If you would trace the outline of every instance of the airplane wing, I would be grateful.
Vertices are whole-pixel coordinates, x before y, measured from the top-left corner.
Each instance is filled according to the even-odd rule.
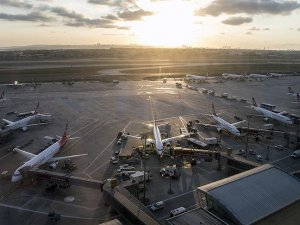
[[[162,140],[162,142],[163,144],[167,142],[172,141],[172,140],[182,138],[187,136],[190,134],[186,135],[181,135],[168,138]]]
[[[49,162],[53,162],[61,160],[69,159],[79,157],[89,155],[87,154],[78,154],[80,155],[75,155],[60,157],[53,157],[46,161]]]
[[[18,148],[14,148],[13,151],[16,152],[17,152],[29,159],[31,159],[35,157],[36,155],[25,151]]]
[[[235,126],[235,127],[247,121],[245,120],[241,121],[235,123],[230,124],[234,126]]]
[[[14,123],[15,122],[10,121],[6,119],[3,119],[4,122],[10,125]]]
[[[46,125],[50,123],[39,123],[37,124],[29,124],[25,126],[27,127],[31,127],[33,126]]]

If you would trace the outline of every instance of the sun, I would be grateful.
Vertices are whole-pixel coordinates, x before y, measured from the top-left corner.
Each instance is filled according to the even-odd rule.
[[[137,39],[138,44],[155,46],[172,47],[178,47],[184,45],[191,45],[195,36],[196,31],[194,25],[193,6],[185,2],[181,1],[177,0],[179,1],[165,2],[158,6],[156,12],[153,16],[147,17],[142,21],[133,25],[132,30]]]

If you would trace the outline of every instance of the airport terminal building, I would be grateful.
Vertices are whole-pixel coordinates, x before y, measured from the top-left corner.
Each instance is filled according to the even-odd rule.
[[[229,224],[245,225],[254,224],[296,224],[295,222],[300,220],[299,210],[300,204],[300,181],[296,178],[281,170],[274,166],[267,164],[216,182],[199,187],[199,200],[207,210],[228,223]],[[284,211],[291,211],[286,213],[290,216],[276,216]],[[273,221],[270,223],[264,223],[264,221],[269,221]],[[282,221],[282,217],[287,220],[288,221]],[[291,209],[296,212],[292,214]],[[275,221],[280,218],[281,221]],[[294,221],[294,223],[289,222]]]

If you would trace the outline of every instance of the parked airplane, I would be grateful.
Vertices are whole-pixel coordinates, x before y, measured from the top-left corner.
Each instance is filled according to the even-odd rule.
[[[12,151],[18,152],[30,160],[26,162],[23,165],[16,169],[12,176],[11,180],[12,182],[16,182],[22,179],[22,173],[21,175],[22,170],[31,169],[29,168],[38,167],[45,163],[50,163],[49,167],[52,169],[55,169],[59,161],[62,160],[85,156],[88,154],[83,154],[75,155],[60,157],[52,157],[60,151],[67,142],[69,140],[76,139],[74,138],[70,138],[70,135],[67,134],[67,130],[68,126],[66,124],[66,127],[63,136],[61,137],[53,144],[40,153],[36,155],[17,148],[13,148],[15,149]]]
[[[156,115],[153,121],[153,132],[154,140],[150,139],[147,139],[147,143],[155,144],[155,148],[158,155],[160,156],[163,152],[164,148],[164,144],[171,141],[175,139],[178,139],[186,136],[188,135],[181,135],[168,138],[164,139],[161,138],[161,134],[159,128],[159,126],[163,126],[161,125],[157,125],[156,120]],[[139,136],[135,136],[127,135],[128,137],[139,138],[137,139],[141,139],[143,138]]]
[[[294,92],[294,91],[289,85],[288,89],[288,93],[287,94],[289,95],[296,96],[300,93]]]
[[[208,75],[204,76],[195,75],[189,74],[187,74],[186,77],[186,79],[196,81],[196,80],[199,81],[210,80],[208,79],[213,79],[216,77],[208,77]]]
[[[285,74],[273,73],[269,73],[267,74],[271,77],[283,77],[287,75]]]
[[[291,124],[293,123],[291,119],[283,114],[284,113],[277,113],[263,108],[259,106],[258,107],[254,98],[252,98],[253,102],[253,105],[250,107],[259,113],[263,114],[266,118],[271,118],[278,121],[283,122],[281,123]]]
[[[11,84],[6,84],[6,86],[16,88],[23,86],[23,83],[19,83],[18,81],[15,81]]]
[[[5,100],[4,95],[5,94],[4,90],[3,90],[0,97],[0,102],[1,102]]]
[[[249,75],[248,76],[248,77],[253,78],[268,78],[269,76],[261,74],[251,74]]]
[[[226,121],[217,115],[215,111],[214,104],[212,104],[212,106],[213,114],[208,116],[212,116],[213,118],[217,123],[217,125],[207,124],[201,124],[204,125],[206,127],[215,127],[219,133],[222,130],[224,130],[234,135],[235,136],[241,136],[240,132],[237,128],[237,126],[245,122],[245,120],[234,123],[230,123]]]
[[[13,122],[6,119],[3,119],[3,121],[7,124],[5,127],[5,128],[13,130],[22,129],[23,131],[27,131],[28,127],[40,125],[46,125],[47,123],[30,124],[34,121],[38,120],[42,121],[46,121],[50,119],[52,115],[48,114],[44,114],[38,113],[37,108],[38,110],[39,104],[38,102],[38,104],[35,111],[34,110],[33,114],[26,117],[17,121]]]
[[[227,79],[243,79],[247,76],[240,74],[242,75],[237,74],[223,73],[222,76],[222,78]]]

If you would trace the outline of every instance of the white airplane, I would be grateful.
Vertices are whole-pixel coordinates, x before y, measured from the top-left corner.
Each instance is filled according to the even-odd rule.
[[[268,78],[269,76],[261,74],[251,74],[249,75],[248,76],[248,77],[253,78]]]
[[[164,148],[164,144],[171,141],[175,139],[178,139],[186,136],[188,135],[181,135],[168,138],[164,139],[161,138],[161,134],[159,128],[159,126],[163,126],[161,125],[157,125],[156,120],[156,115],[153,122],[153,132],[154,140],[150,139],[147,139],[147,143],[150,143],[155,144],[155,148],[158,155],[160,156],[163,152]],[[127,135],[128,137],[139,138],[137,139],[141,139],[143,138],[139,136],[135,136]]]
[[[241,79],[245,78],[245,75],[240,74],[242,75],[237,74],[223,73],[222,76],[222,78],[227,79]]]
[[[40,153],[36,155],[17,148],[13,148],[15,149],[12,151],[18,152],[30,160],[26,162],[23,165],[16,169],[12,176],[11,180],[12,182],[16,182],[22,179],[22,170],[31,169],[29,168],[38,167],[45,163],[50,163],[49,167],[52,169],[55,169],[59,161],[62,160],[85,156],[88,154],[83,154],[75,155],[60,157],[52,157],[59,152],[59,151],[67,142],[69,140],[76,139],[74,138],[70,138],[70,135],[67,134],[67,124],[63,135],[62,137],[61,137],[53,144]]]
[[[11,87],[17,88],[23,86],[23,83],[19,83],[18,81],[15,81],[11,84],[6,84],[6,86]]]
[[[226,121],[217,115],[215,111],[214,104],[212,104],[212,106],[213,114],[208,116],[212,116],[215,121],[216,121],[218,125],[206,124],[201,124],[204,125],[206,127],[215,127],[219,133],[221,130],[225,130],[230,133],[234,135],[235,136],[241,136],[241,134],[239,130],[237,128],[238,125],[245,122],[245,120],[234,123],[230,123]]]
[[[288,93],[286,94],[293,96],[298,97],[296,96],[300,93],[297,92],[293,92],[295,91],[290,87],[288,87]]]
[[[0,102],[1,102],[5,100],[4,95],[5,94],[4,90],[3,90],[0,97]]]
[[[252,98],[253,102],[253,105],[250,107],[253,109],[257,112],[262,114],[267,118],[271,118],[278,121],[283,122],[281,123],[291,124],[293,123],[291,119],[283,114],[284,113],[277,113],[263,108],[259,106],[258,107],[254,98]]]
[[[216,78],[214,77],[208,77],[208,75],[204,76],[195,75],[189,74],[187,74],[186,77],[187,80],[191,80],[196,81],[196,80],[201,81],[212,79]]]
[[[283,77],[287,75],[285,74],[273,73],[269,73],[267,74],[271,77]]]
[[[38,104],[35,111],[34,110],[33,114],[26,117],[17,121],[13,122],[6,119],[3,119],[3,121],[7,124],[5,127],[5,128],[13,130],[22,129],[20,130],[27,131],[28,129],[28,127],[40,125],[46,125],[47,123],[30,124],[33,122],[37,120],[43,121],[44,120],[46,121],[50,119],[52,115],[48,114],[42,114],[37,112],[38,106],[39,108],[39,102]]]

